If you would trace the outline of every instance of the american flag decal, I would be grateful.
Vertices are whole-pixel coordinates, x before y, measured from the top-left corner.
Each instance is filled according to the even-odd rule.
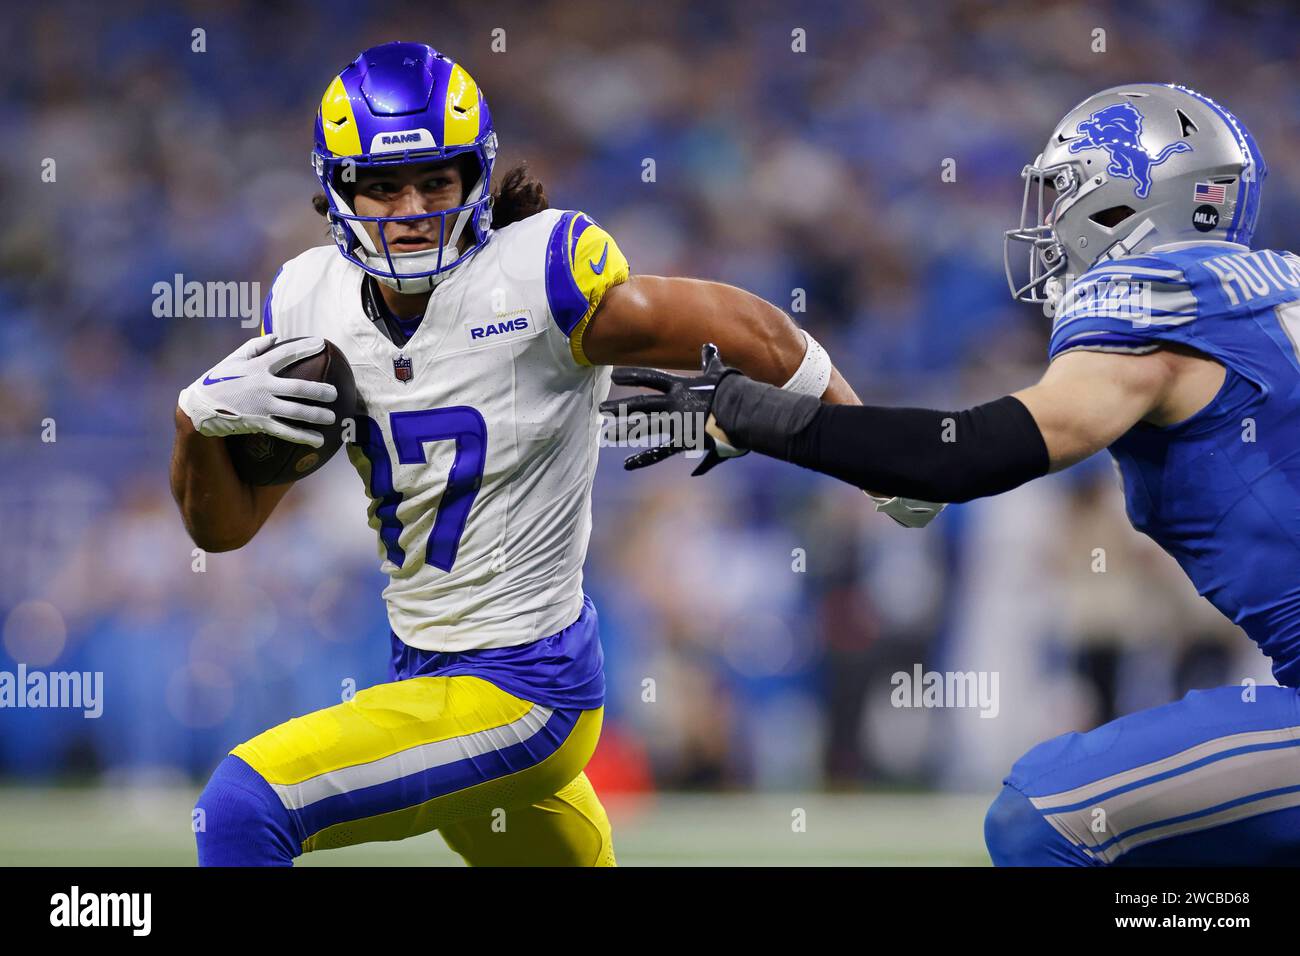
[[[1194,196],[1195,201],[1220,205],[1226,201],[1226,186],[1207,183],[1197,183],[1195,187]]]

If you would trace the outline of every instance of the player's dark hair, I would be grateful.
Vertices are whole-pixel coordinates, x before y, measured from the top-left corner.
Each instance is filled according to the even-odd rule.
[[[493,194],[492,221],[493,228],[502,228],[549,208],[549,204],[544,185],[530,173],[525,162],[520,162],[507,171],[500,180]],[[329,205],[324,192],[318,192],[312,198],[312,206],[317,213],[323,217],[328,215]]]
[[[493,195],[492,216],[492,228],[502,228],[549,208],[549,203],[543,184],[530,173],[525,162],[520,162],[508,170],[500,180]]]

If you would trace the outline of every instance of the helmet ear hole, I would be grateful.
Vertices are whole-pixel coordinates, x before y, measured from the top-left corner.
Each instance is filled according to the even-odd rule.
[[[1131,216],[1135,214],[1135,209],[1125,205],[1118,205],[1096,212],[1089,217],[1090,221],[1107,228],[1113,228]]]

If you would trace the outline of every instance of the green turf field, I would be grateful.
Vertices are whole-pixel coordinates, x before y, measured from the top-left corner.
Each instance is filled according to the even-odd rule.
[[[622,865],[988,865],[982,839],[982,821],[989,797],[892,794],[886,795],[663,795],[633,801],[605,800],[614,828],[616,853]],[[0,790],[0,865],[193,865],[195,851],[188,818],[199,789],[108,790],[4,788]],[[300,866],[376,865],[392,866],[463,865],[435,833],[405,841],[333,850],[304,856]],[[806,811],[806,831],[793,833],[794,810]]]

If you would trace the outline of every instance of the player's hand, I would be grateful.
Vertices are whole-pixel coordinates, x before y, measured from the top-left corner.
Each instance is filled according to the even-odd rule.
[[[715,344],[703,345],[701,352],[702,373],[698,377],[677,375],[653,368],[617,368],[611,379],[616,385],[648,387],[660,393],[604,401],[599,408],[602,413],[618,418],[634,415],[672,414],[673,431],[665,443],[630,456],[624,462],[625,470],[634,470],[658,463],[691,447],[682,433],[684,424],[689,420],[700,438],[695,447],[704,446],[707,454],[691,474],[702,475],[726,458],[737,457],[748,452],[731,445],[711,415],[711,407],[717,386],[725,376],[742,373],[723,364]]]
[[[326,346],[323,338],[315,336],[281,343],[274,333],[249,340],[180,393],[178,405],[188,415],[198,433],[211,437],[250,433],[263,433],[292,442],[319,448],[323,443],[322,433],[301,424],[330,425],[336,417],[331,409],[307,404],[303,401],[333,402],[337,396],[337,388],[327,383],[279,377],[276,373],[293,363],[321,352]]]

